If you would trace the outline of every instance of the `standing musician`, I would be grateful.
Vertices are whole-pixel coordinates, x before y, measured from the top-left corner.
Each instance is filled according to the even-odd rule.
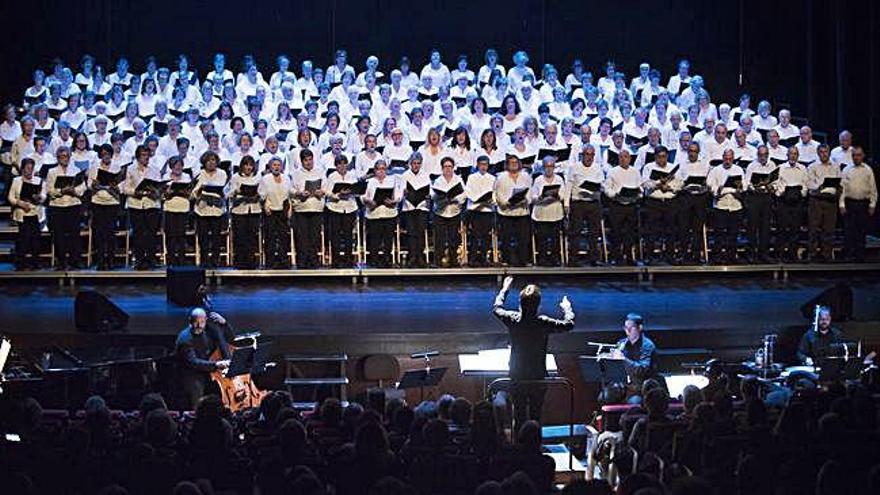
[[[61,270],[80,268],[80,225],[82,198],[86,190],[86,183],[80,180],[79,170],[71,164],[71,150],[65,145],[59,145],[55,151],[57,165],[49,170],[45,181],[47,193],[49,200],[49,228],[52,235],[56,261],[56,269]]]
[[[164,217],[164,229],[167,257],[166,262],[167,266],[181,266],[185,264],[186,258],[186,231],[191,207],[190,200],[191,191],[193,184],[190,174],[184,171],[185,161],[178,156],[171,156],[167,162],[168,174],[163,178],[168,184],[164,197],[163,209]]]
[[[540,420],[546,387],[542,384],[530,383],[518,383],[544,379],[546,375],[546,357],[549,334],[569,331],[573,329],[575,316],[569,299],[565,295],[560,303],[563,314],[562,320],[538,313],[541,300],[541,291],[535,284],[529,284],[520,291],[519,310],[509,310],[504,308],[504,303],[513,281],[513,277],[507,276],[504,281],[501,289],[494,300],[493,313],[508,329],[511,346],[509,368],[509,376],[512,382],[510,391],[514,406],[514,431],[528,419]]]
[[[35,161],[31,158],[23,158],[19,164],[20,176],[13,179],[8,194],[8,201],[12,208],[12,220],[18,225],[18,233],[15,243],[16,260],[15,265],[15,270],[26,270],[39,268],[39,219],[42,203],[45,199],[45,185],[39,176],[34,174]]]
[[[842,170],[842,192],[839,202],[839,210],[845,222],[845,257],[851,261],[864,262],[865,256],[865,240],[871,218],[875,214],[878,195],[874,174],[871,168],[865,161],[865,152],[861,146],[852,146],[852,162]]]
[[[806,168],[798,162],[798,150],[795,146],[788,149],[788,161],[779,166],[778,179],[775,184],[778,201],[777,206],[777,255],[784,262],[796,261],[801,227],[804,220],[804,199],[807,193],[807,184],[808,178]],[[762,145],[759,149],[759,160],[762,152],[766,147]]]
[[[195,308],[190,312],[189,325],[179,333],[175,347],[175,352],[181,361],[180,377],[185,396],[190,408],[194,407],[198,401],[204,394],[210,372],[228,368],[231,355],[225,336],[218,328],[207,324],[208,319],[206,311],[201,308]],[[218,349],[223,359],[218,361],[213,361],[208,358]]]

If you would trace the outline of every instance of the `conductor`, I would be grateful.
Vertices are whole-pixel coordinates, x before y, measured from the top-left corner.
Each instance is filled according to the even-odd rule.
[[[574,314],[570,301],[565,296],[559,304],[563,312],[562,320],[538,313],[541,300],[541,291],[535,284],[529,284],[520,291],[519,310],[504,309],[505,300],[514,278],[507,276],[504,281],[501,289],[495,299],[492,313],[507,327],[510,337],[511,349],[509,365],[511,382],[511,396],[513,401],[515,428],[523,424],[526,419],[540,420],[545,391],[545,385],[527,382],[544,379],[546,374],[546,357],[549,334],[569,331],[574,328]]]

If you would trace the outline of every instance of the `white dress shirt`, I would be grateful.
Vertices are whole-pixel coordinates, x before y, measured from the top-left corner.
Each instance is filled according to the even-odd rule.
[[[203,195],[211,197],[212,193],[201,193],[202,189],[207,186],[221,186],[225,188],[227,181],[227,173],[219,168],[210,173],[206,170],[202,170],[198,177],[196,184],[193,191],[193,197],[195,200],[195,205],[194,212],[201,217],[217,217],[223,215],[226,207],[224,201],[221,206],[210,205],[199,196]],[[223,195],[219,197],[223,200]]]
[[[730,168],[726,168],[722,165],[712,168],[707,177],[707,184],[714,196],[713,208],[733,212],[742,210],[743,206],[741,200],[736,196],[737,190],[733,188],[724,187],[729,177],[739,177],[742,181],[745,173],[740,166],[734,164]]]
[[[875,208],[877,203],[878,193],[873,171],[867,164],[863,163],[857,166],[853,164],[846,166],[842,172],[842,180],[843,192],[840,198],[840,206],[845,206],[845,199],[858,200],[869,200],[869,208]]]
[[[327,175],[314,167],[310,170],[305,170],[305,168],[301,168],[293,172],[292,176],[291,185],[293,193],[303,193],[307,192],[306,183],[317,181],[319,182],[317,190],[323,191],[323,185]],[[324,209],[324,198],[315,196],[310,194],[305,200],[294,198],[292,200],[293,211],[299,213],[311,212],[312,213],[322,212]]]
[[[533,204],[531,216],[532,220],[539,222],[557,222],[563,220],[564,214],[563,199],[567,193],[564,179],[560,176],[554,173],[549,179],[543,174],[535,178],[530,190],[529,194],[532,205]],[[555,185],[560,185],[556,196],[543,196],[543,190],[545,186],[551,186]]]
[[[382,181],[377,177],[373,177],[368,180],[366,191],[362,198],[372,200],[374,199],[377,189],[392,189],[392,200],[398,204],[402,197],[402,191],[395,176],[386,176]],[[372,220],[379,219],[396,218],[398,214],[397,205],[389,206],[382,204],[377,204],[374,209],[367,208],[365,217]]]
[[[74,195],[61,195],[61,191],[54,186],[58,177],[76,177],[81,172],[71,162],[66,168],[59,165],[49,169],[46,180],[47,186],[47,194],[49,198],[49,206],[54,207],[67,207],[82,205],[81,197],[86,192],[86,183],[84,181],[74,187]]]
[[[521,170],[514,178],[511,173],[507,172],[500,174],[495,182],[494,189],[494,198],[497,205],[498,214],[502,216],[518,217],[527,216],[529,212],[530,195],[526,193],[525,200],[515,204],[511,205],[509,201],[512,195],[519,190],[530,190],[532,183],[532,179],[525,170]]]
[[[260,197],[264,202],[265,207],[274,212],[282,211],[285,206],[285,202],[289,199],[291,188],[291,183],[289,178],[284,174],[275,175],[270,173],[263,176],[260,181],[258,188],[258,193]]]
[[[466,201],[467,197],[463,182],[459,175],[453,175],[449,181],[443,176],[436,178],[432,184],[432,188],[431,193],[433,209],[435,215],[446,218],[452,218],[460,214]],[[439,196],[435,191],[448,191],[459,185],[462,187],[462,192],[454,197],[449,199],[449,201],[438,201]]]

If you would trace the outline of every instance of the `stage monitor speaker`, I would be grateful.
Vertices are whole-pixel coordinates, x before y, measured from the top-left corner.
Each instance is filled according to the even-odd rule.
[[[848,284],[844,283],[838,283],[818,295],[801,306],[801,311],[804,317],[812,321],[816,304],[817,305],[827,306],[831,309],[833,321],[846,321],[852,319],[854,308],[853,298],[854,298],[852,287]]]
[[[167,273],[166,288],[168,301],[179,306],[185,306],[189,307],[201,305],[202,302],[199,293],[199,287],[206,283],[206,277],[204,268],[194,267],[167,267]]]
[[[127,326],[129,315],[104,295],[93,290],[80,290],[75,299],[75,325],[78,331],[95,333],[122,330]]]

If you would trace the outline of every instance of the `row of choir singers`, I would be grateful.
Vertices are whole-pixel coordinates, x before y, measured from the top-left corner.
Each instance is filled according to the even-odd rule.
[[[876,204],[876,185],[861,148],[854,148],[852,164],[843,169],[829,161],[828,146],[820,146],[820,160],[808,168],[798,163],[797,148],[790,149],[788,162],[779,166],[768,160],[767,147],[759,147],[756,160],[744,169],[735,163],[733,150],[724,151],[722,164],[714,167],[699,159],[699,146],[692,142],[687,163],[672,166],[663,147],[658,148],[654,160],[639,171],[632,167],[629,152],[621,152],[619,165],[607,171],[595,162],[595,149],[586,145],[580,163],[570,164],[564,177],[557,173],[554,157],[545,157],[534,179],[513,156],[498,178],[488,173],[488,159],[479,160],[476,172],[462,180],[452,159],[443,159],[443,174],[433,179],[421,170],[421,158],[414,154],[401,176],[389,175],[384,160],[375,163],[373,176],[363,182],[350,172],[346,157],[340,157],[329,175],[317,169],[310,152],[303,152],[303,166],[290,178],[281,172],[281,160],[271,160],[269,173],[258,177],[253,159],[243,160],[241,170],[228,181],[214,153],[203,154],[203,169],[193,181],[183,171],[183,161],[172,159],[165,178],[151,165],[148,148],[138,146],[135,163],[127,168],[124,179],[115,184],[109,168],[113,150],[102,149],[100,164],[83,174],[70,164],[70,150],[59,148],[58,163],[42,182],[33,172],[33,161],[23,160],[23,176],[13,182],[9,195],[20,230],[19,258],[23,267],[33,262],[41,203],[48,197],[49,225],[55,243],[56,267],[77,266],[81,199],[89,192],[99,268],[112,265],[112,234],[122,196],[132,224],[132,253],[139,268],[155,265],[155,236],[164,210],[171,262],[182,262],[186,219],[193,202],[203,264],[218,265],[223,218],[228,206],[242,258],[236,264],[250,267],[255,261],[257,232],[262,221],[269,265],[282,265],[287,252],[290,217],[302,251],[300,266],[318,266],[319,231],[326,213],[331,247],[339,265],[351,265],[353,220],[363,205],[368,247],[378,265],[389,265],[397,217],[402,214],[413,254],[424,252],[423,232],[432,212],[437,261],[447,265],[457,259],[462,212],[467,210],[475,244],[473,264],[485,263],[489,249],[488,238],[497,217],[500,253],[506,262],[517,266],[531,262],[529,232],[537,234],[536,252],[542,264],[559,264],[559,230],[567,222],[570,248],[586,241],[587,262],[597,262],[604,198],[613,235],[612,257],[619,261],[635,261],[637,236],[642,233],[651,261],[672,262],[697,259],[707,212],[711,210],[716,237],[714,250],[722,262],[735,262],[737,236],[743,211],[747,214],[750,245],[758,261],[768,261],[770,220],[775,210],[778,233],[776,255],[793,262],[805,209],[809,212],[810,258],[830,260],[838,212],[847,216],[847,257],[864,259],[864,234]],[[415,255],[411,264],[419,265],[424,259]]]

